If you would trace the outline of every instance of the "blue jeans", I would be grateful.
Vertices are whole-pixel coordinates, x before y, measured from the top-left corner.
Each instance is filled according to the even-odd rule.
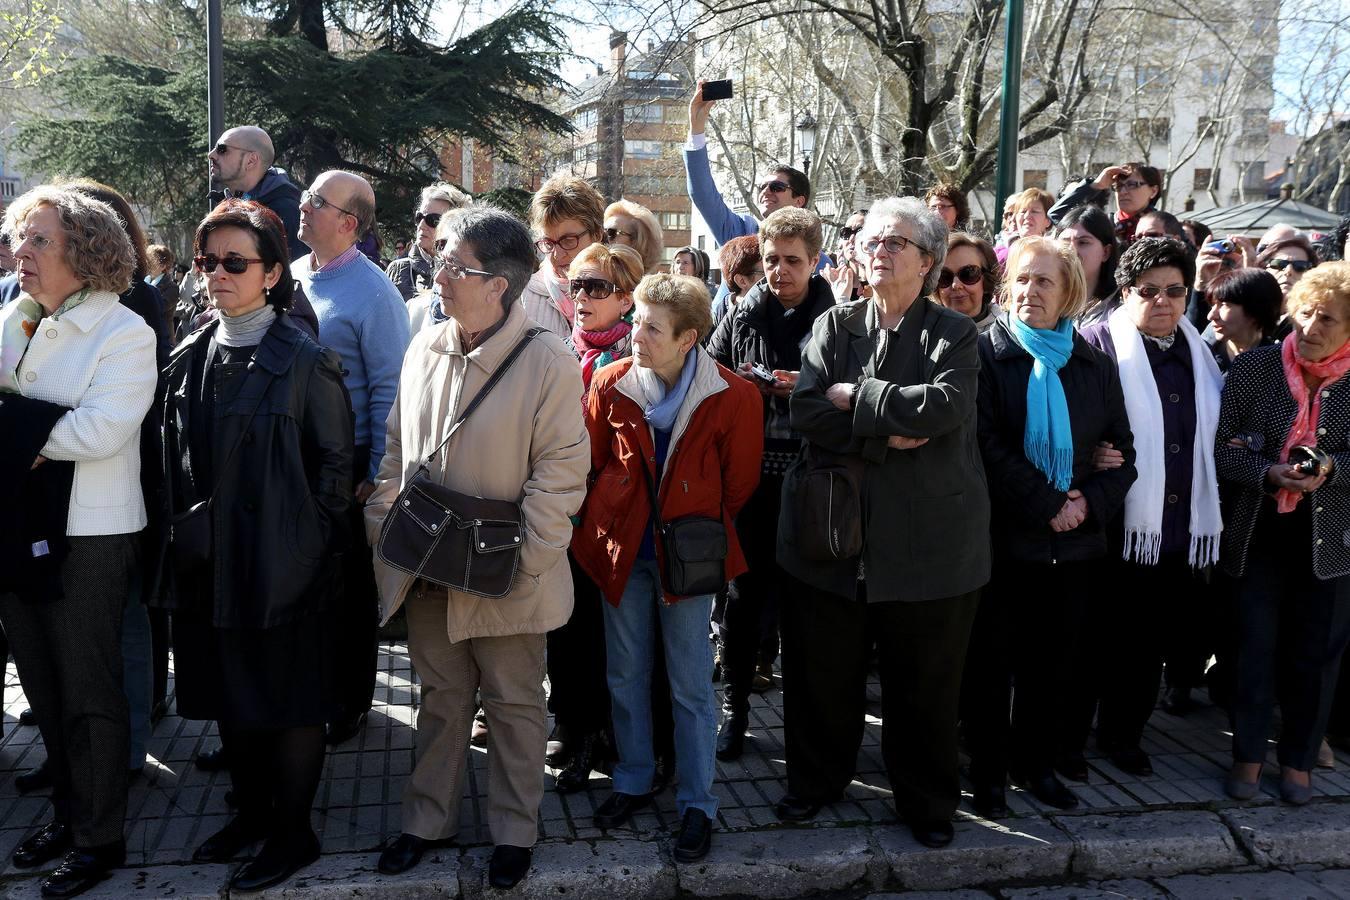
[[[612,772],[615,791],[638,796],[651,791],[654,769],[650,694],[655,652],[663,652],[656,644],[656,621],[659,614],[672,699],[676,757],[679,782],[676,798],[679,815],[694,807],[714,818],[718,802],[711,789],[715,774],[716,706],[711,677],[713,652],[707,635],[713,595],[685,598],[670,606],[662,602],[658,568],[655,560],[636,560],[618,608],[604,604],[608,684],[613,705],[612,715],[620,760]]]

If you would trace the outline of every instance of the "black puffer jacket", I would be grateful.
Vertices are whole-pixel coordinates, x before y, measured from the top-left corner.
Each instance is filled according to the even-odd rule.
[[[1107,525],[1117,516],[1136,477],[1132,436],[1116,366],[1110,358],[1075,334],[1072,355],[1059,374],[1068,405],[1074,446],[1073,476],[1070,487],[1081,491],[1088,503],[1088,518],[1075,529],[1057,534],[1049,525],[1068,499],[1027,458],[1023,447],[1026,416],[1026,391],[1034,360],[1011,336],[1006,313],[978,341],[980,365],[978,404],[979,416],[978,435],[991,496],[992,544],[995,558],[1027,562],[1084,561],[1107,555]],[[1096,473],[1091,462],[1097,445],[1105,440],[1124,454],[1123,466]]]
[[[177,514],[208,498],[219,481],[212,509],[213,560],[210,576],[179,581],[165,605],[177,609],[209,605],[211,622],[219,628],[268,628],[321,608],[330,594],[328,581],[349,538],[345,524],[352,495],[354,444],[353,414],[336,353],[320,347],[282,314],[264,336],[236,393],[216,397],[209,427],[210,460],[194,459],[194,419],[205,413],[201,387],[217,322],[202,327],[177,348],[165,373],[164,460],[169,513]],[[160,540],[167,562],[168,532]],[[238,451],[226,461],[238,440]]]

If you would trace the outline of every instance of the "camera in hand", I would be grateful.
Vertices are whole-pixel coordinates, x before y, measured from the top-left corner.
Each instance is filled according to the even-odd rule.
[[[1334,462],[1329,454],[1319,448],[1311,446],[1300,445],[1291,448],[1289,455],[1289,463],[1296,472],[1313,477],[1323,476],[1330,474]]]

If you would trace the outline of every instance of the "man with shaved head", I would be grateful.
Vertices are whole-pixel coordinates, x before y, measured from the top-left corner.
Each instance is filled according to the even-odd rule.
[[[386,421],[397,391],[403,357],[410,339],[409,318],[400,293],[383,271],[360,252],[356,242],[374,226],[376,206],[373,188],[362,176],[336,169],[321,174],[299,198],[299,235],[312,251],[292,264],[292,273],[317,314],[323,345],[340,354],[344,377],[355,414],[355,464],[350,546],[344,563],[344,619],[339,626],[346,664],[338,676],[344,681],[338,691],[341,713],[329,722],[329,743],[340,743],[358,734],[372,701],[377,657],[377,602],[370,549],[364,541],[363,506],[372,492],[385,447]]]
[[[230,196],[259,202],[277,214],[285,226],[287,240],[292,261],[308,254],[309,248],[298,238],[300,189],[292,183],[284,169],[273,166],[275,154],[271,139],[264,130],[255,126],[241,126],[225,131],[208,154],[211,175],[227,188]]]

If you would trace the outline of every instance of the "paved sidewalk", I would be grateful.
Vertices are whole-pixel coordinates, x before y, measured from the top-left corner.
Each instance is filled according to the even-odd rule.
[[[513,894],[560,897],[784,896],[891,889],[944,890],[1172,876],[1204,871],[1248,872],[1304,866],[1350,866],[1350,756],[1340,758],[1338,770],[1316,772],[1314,804],[1298,811],[1278,804],[1274,779],[1267,777],[1264,796],[1251,804],[1235,804],[1222,794],[1222,778],[1229,764],[1227,727],[1221,713],[1208,706],[1182,720],[1157,711],[1145,742],[1157,774],[1137,779],[1090,755],[1091,785],[1073,785],[1084,806],[1070,814],[1047,808],[1019,790],[1008,795],[1013,817],[994,823],[976,819],[965,802],[955,845],[942,851],[924,850],[896,823],[880,755],[879,687],[869,685],[870,713],[856,779],[844,800],[825,809],[810,827],[783,828],[771,808],[783,791],[781,692],[777,687],[752,702],[751,737],[742,761],[718,765],[719,827],[712,854],[698,865],[675,866],[669,847],[678,819],[669,790],[625,828],[604,835],[590,824],[593,811],[608,793],[609,780],[596,774],[588,791],[564,797],[549,789],[544,797],[535,870]],[[374,708],[363,736],[329,753],[314,815],[326,857],[275,896],[476,896],[483,891],[488,838],[480,813],[487,782],[485,753],[475,748],[461,815],[460,847],[440,852],[400,879],[374,874],[379,844],[399,830],[401,789],[413,765],[413,723],[417,693],[405,644],[383,644]],[[156,727],[144,776],[134,781],[129,803],[127,867],[94,896],[221,896],[231,867],[192,865],[193,848],[227,821],[228,776],[196,771],[191,759],[217,744],[213,729],[170,712]],[[46,796],[18,796],[12,778],[44,758],[36,727],[18,727],[17,715],[26,705],[11,667],[4,693],[5,734],[0,746],[0,890],[9,896],[36,897],[36,876],[7,865],[13,847],[48,816]]]

